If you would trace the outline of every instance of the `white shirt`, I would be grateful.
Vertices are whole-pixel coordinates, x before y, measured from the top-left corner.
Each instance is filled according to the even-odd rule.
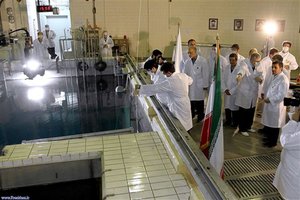
[[[55,32],[53,30],[49,30],[48,32],[48,36],[46,31],[43,32],[43,36],[48,42],[48,47],[52,48],[55,47],[55,43],[54,40],[56,36]]]
[[[280,137],[280,141],[283,148],[281,152],[281,160],[276,172],[274,179],[273,184],[277,189],[281,195],[285,199],[293,200],[295,199],[299,199],[300,193],[300,134],[300,123],[292,120],[291,120],[282,128],[282,132]]]
[[[198,55],[194,63],[193,63],[191,58],[190,58],[185,62],[184,69],[184,73],[185,73],[193,79],[193,83],[194,84],[190,85],[189,92],[189,96],[191,101],[197,101],[204,100],[205,97],[203,88],[208,88],[209,84],[209,73],[207,60],[203,57]]]
[[[258,82],[255,81],[255,77],[260,76],[261,76],[254,68],[253,70],[253,66],[250,62],[250,60],[245,60],[239,63],[241,67],[238,73],[242,74],[242,79],[239,84],[237,92],[236,102],[235,102],[237,106],[247,109],[252,108],[256,106],[256,104],[258,93]]]
[[[290,74],[291,70],[296,70],[298,67],[298,65],[294,56],[295,55],[293,55],[289,52],[285,53],[281,51],[280,53],[279,51],[279,56],[280,54],[283,58],[283,62],[284,66],[286,65],[290,66],[289,67],[288,71],[287,69],[288,73],[288,78],[290,81]]]
[[[158,84],[161,83],[166,80],[166,78],[160,70],[161,66],[159,66],[155,74],[153,75],[151,75],[151,80],[152,80],[154,84]],[[156,94],[157,99],[162,103],[166,105],[168,104],[168,95],[165,93],[160,93]]]
[[[112,55],[112,48],[114,45],[114,41],[113,43],[112,37],[111,39],[108,35],[106,39],[104,39],[104,37],[101,38],[99,42],[100,51],[103,58],[104,57],[111,57]],[[107,47],[105,47],[103,46],[107,45]]]
[[[168,102],[168,107],[171,113],[179,120],[186,130],[192,129],[192,118],[190,101],[188,95],[188,91],[189,85],[191,85],[193,81],[192,78],[183,73],[176,73],[171,76],[166,78],[166,80],[158,84],[142,85],[140,91],[140,95],[144,95],[149,96],[160,93],[167,93],[169,101]]]
[[[43,38],[41,43],[38,39],[35,39],[33,42],[33,57],[41,62],[43,62],[43,60],[45,60],[49,59],[48,50],[46,49],[50,46],[47,44],[49,44],[47,39],[45,38]]]
[[[286,112],[286,108],[283,103],[284,98],[287,94],[289,87],[289,83],[288,79],[285,74],[282,72],[281,73],[275,76],[273,74],[270,84],[266,93],[265,94],[265,99],[269,98],[270,102],[271,103],[264,103],[264,106],[262,120],[262,124],[269,127],[274,128],[280,128],[285,125]]]
[[[232,72],[231,71],[231,65],[229,64],[224,68],[222,76],[222,89],[224,92],[228,89],[231,95],[228,95],[224,93],[224,107],[225,109],[229,109],[233,111],[237,111],[239,108],[239,107],[235,105],[236,95],[238,84],[237,80],[236,79],[238,73],[240,69],[238,68],[240,68],[239,64],[236,65]]]

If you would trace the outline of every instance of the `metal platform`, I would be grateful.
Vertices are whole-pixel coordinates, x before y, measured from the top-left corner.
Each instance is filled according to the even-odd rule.
[[[272,184],[274,177],[276,169],[280,161],[280,152],[275,152],[277,153],[273,153],[262,155],[252,156],[226,160],[224,165],[225,177],[226,182],[231,188],[239,199],[255,199],[274,200],[283,199]]]

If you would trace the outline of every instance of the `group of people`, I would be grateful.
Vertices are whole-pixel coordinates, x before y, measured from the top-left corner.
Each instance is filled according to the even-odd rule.
[[[281,162],[277,170],[273,184],[278,190],[284,198],[292,199],[298,198],[300,194],[298,188],[300,186],[299,177],[299,173],[300,127],[298,122],[299,118],[300,108],[297,113],[296,121],[292,120],[285,126],[286,113],[286,109],[284,105],[284,99],[287,95],[289,87],[291,70],[297,69],[298,65],[295,58],[289,51],[292,45],[291,41],[283,41],[281,51],[273,47],[268,51],[268,55],[262,58],[256,48],[250,49],[248,59],[239,54],[239,44],[233,44],[231,48],[232,52],[228,55],[224,57],[220,55],[220,63],[222,75],[222,90],[224,94],[225,121],[224,125],[236,128],[235,134],[239,132],[245,136],[249,136],[249,132],[256,132],[252,127],[254,117],[255,113],[261,116],[261,122],[264,127],[262,130],[263,134],[263,145],[266,147],[276,147],[280,129],[283,128],[280,140],[283,147]],[[199,122],[204,118],[204,105],[205,93],[212,81],[215,68],[216,56],[216,45],[212,46],[210,57],[208,61],[200,54],[200,50],[196,46],[196,41],[192,39],[188,43],[188,51],[183,53],[184,60],[180,64],[180,72],[175,73],[174,64],[165,61],[162,57],[162,53],[158,50],[154,50],[152,55],[147,60],[144,65],[144,69],[148,71],[154,84],[137,86],[134,93],[148,96],[157,95],[158,100],[167,105],[169,109],[182,124],[187,131],[193,127],[192,118],[196,117]]]
[[[45,29],[43,32],[41,31],[38,32],[38,37],[33,42],[33,57],[41,62],[42,62],[49,59],[49,54],[51,59],[55,59],[58,60],[59,58],[55,52],[55,43],[56,33],[52,30],[50,29],[49,25],[45,25]],[[100,38],[99,43],[99,47],[100,53],[102,57],[111,57],[112,55],[112,48],[114,45],[114,43],[111,37],[112,36],[109,36],[107,31],[103,31],[102,37]]]
[[[252,127],[255,114],[263,116],[261,122],[265,127],[261,130],[264,135],[263,145],[267,147],[272,147],[276,146],[280,129],[285,123],[286,112],[282,101],[289,91],[290,71],[299,68],[295,58],[289,51],[292,45],[291,41],[284,41],[282,44],[282,50],[280,51],[275,48],[270,48],[268,56],[262,58],[256,48],[250,49],[248,59],[239,54],[240,49],[238,43],[231,46],[231,53],[226,56],[220,56],[220,62],[222,73],[222,91],[224,92],[225,126],[230,126],[236,128],[235,133],[240,133],[245,136],[249,136],[249,132],[257,132]],[[196,116],[199,123],[204,117],[204,101],[213,78],[214,74],[216,58],[216,45],[214,44],[211,49],[210,55],[208,60],[201,55],[200,49],[196,47],[196,41],[192,39],[188,41],[188,51],[183,53],[183,60],[180,64],[180,72],[175,75],[172,64],[166,62],[159,50],[154,50],[152,56],[149,57],[145,63],[144,68],[150,72],[154,85],[141,86],[138,94],[150,95],[157,94],[158,99],[164,104],[168,106],[170,110],[179,120],[184,126],[187,131],[192,128],[192,119]],[[187,89],[182,90],[174,84],[170,82],[172,80],[166,77],[167,73],[177,83]],[[176,92],[185,93],[180,96],[175,95]],[[174,106],[174,104],[180,104],[180,106]]]
[[[33,57],[41,62],[42,62],[45,60],[49,59],[49,54],[51,59],[59,59],[55,52],[55,44],[54,40],[56,36],[56,34],[52,29],[51,31],[49,25],[45,25],[45,29],[43,32],[41,31],[38,32],[38,37],[33,42]]]

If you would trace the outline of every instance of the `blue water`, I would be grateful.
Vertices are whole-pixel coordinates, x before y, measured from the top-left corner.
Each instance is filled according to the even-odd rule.
[[[130,95],[125,93],[119,94],[115,93],[115,87],[125,82],[111,75],[104,76],[79,77],[57,78],[35,80],[15,80],[7,81],[5,95],[0,98],[0,146],[20,143],[24,140],[28,140],[86,133],[126,128],[130,127]]]

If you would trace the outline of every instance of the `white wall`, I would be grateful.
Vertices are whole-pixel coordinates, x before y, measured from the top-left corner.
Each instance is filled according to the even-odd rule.
[[[299,37],[300,13],[300,0],[254,0],[250,1],[242,0],[141,0],[96,0],[96,7],[97,11],[96,18],[96,22],[99,27],[107,29],[113,37],[123,37],[124,34],[130,39],[130,53],[135,57],[138,34],[139,10],[140,1],[142,5],[140,21],[140,35],[139,56],[148,56],[154,48],[160,49],[165,53],[166,57],[171,57],[172,53],[172,48],[176,38],[177,30],[177,23],[181,22],[182,41],[186,41],[191,38],[195,38],[200,43],[213,43],[217,32],[220,35],[221,43],[239,43],[241,47],[241,53],[247,55],[249,49],[254,47],[261,49],[265,41],[266,36],[261,32],[255,32],[255,19],[269,19],[286,20],[285,31],[282,33],[278,33],[275,37],[276,46],[281,49],[280,44],[283,40],[291,40],[293,43],[292,52],[300,62],[300,41]],[[92,1],[72,0],[70,3],[71,16],[73,28],[86,24],[86,19],[93,25],[92,5]],[[219,31],[208,30],[208,18],[219,18]],[[244,19],[244,31],[233,31],[233,19]]]

